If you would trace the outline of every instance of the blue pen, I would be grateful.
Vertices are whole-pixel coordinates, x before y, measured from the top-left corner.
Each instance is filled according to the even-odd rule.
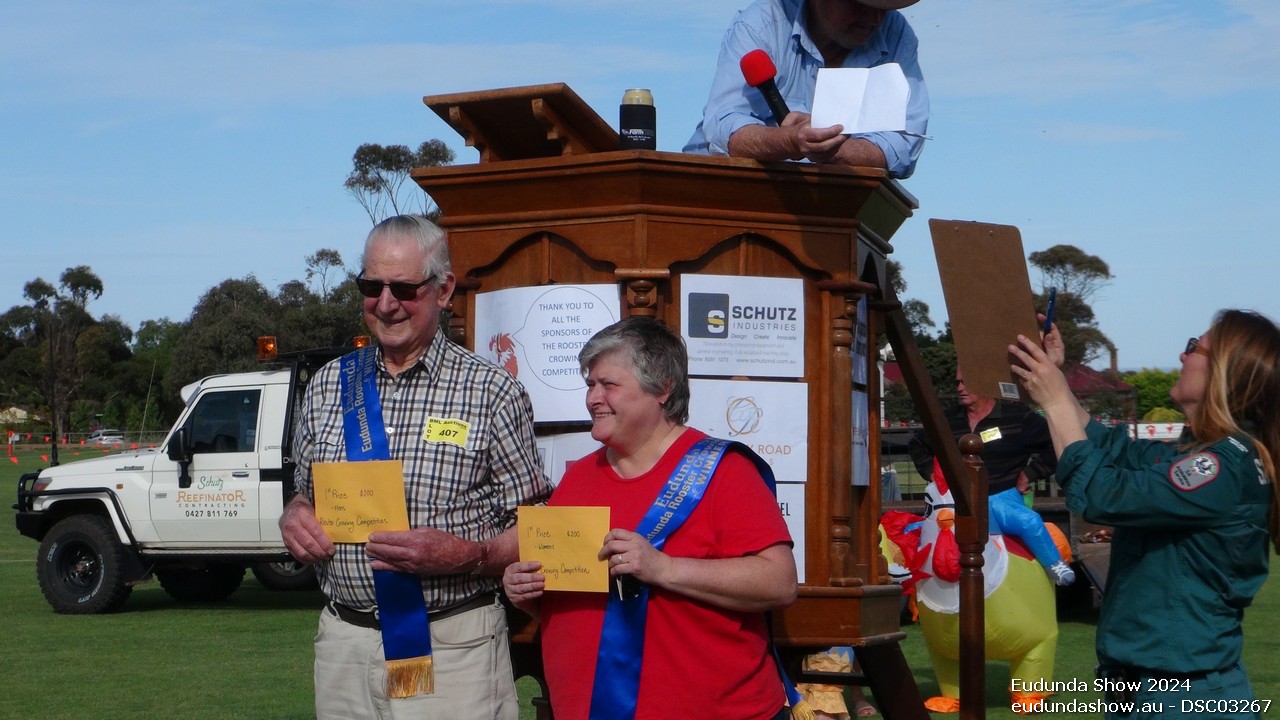
[[[1043,327],[1043,331],[1046,335],[1051,331],[1055,306],[1056,296],[1056,287],[1051,287],[1050,289],[1045,317],[1045,321]]]

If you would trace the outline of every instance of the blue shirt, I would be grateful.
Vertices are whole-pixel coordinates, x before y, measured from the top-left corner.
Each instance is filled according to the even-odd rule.
[[[688,153],[728,155],[728,139],[744,125],[764,125],[773,117],[760,91],[747,85],[738,65],[743,54],[758,48],[768,53],[778,68],[776,84],[790,111],[810,113],[818,71],[825,65],[821,53],[807,32],[803,0],[759,0],[738,13],[725,35],[704,116],[683,150]],[[891,10],[865,44],[848,52],[840,67],[865,68],[898,62],[907,80],[910,92],[906,117],[906,132],[884,132],[853,135],[874,143],[885,155],[889,175],[901,179],[911,176],[923,145],[929,114],[928,95],[917,58],[918,39],[901,13]]]

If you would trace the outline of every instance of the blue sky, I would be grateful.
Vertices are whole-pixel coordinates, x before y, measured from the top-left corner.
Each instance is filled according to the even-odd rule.
[[[297,1],[43,2],[0,5],[0,216],[0,310],[22,302],[22,285],[38,276],[54,282],[67,266],[87,264],[102,278],[106,291],[90,310],[117,315],[132,326],[161,316],[184,321],[202,292],[225,279],[253,274],[270,287],[303,276],[305,257],[319,248],[337,248],[351,264],[369,224],[366,214],[342,187],[354,148],[365,142],[411,145],[436,136],[453,146],[463,164],[477,155],[421,102],[422,95],[564,81],[613,124],[623,89],[652,88],[659,114],[659,150],[679,150],[701,114],[723,30],[744,0],[615,2],[611,0]],[[924,0],[904,12],[920,37],[922,65],[932,100],[931,139],[907,188],[922,206],[892,240],[913,296],[928,303],[939,326],[946,314],[926,223],[929,217],[1016,225],[1028,252],[1067,242],[1107,260],[1115,277],[1094,301],[1100,327],[1118,346],[1120,368],[1175,367],[1184,338],[1201,333],[1218,307],[1250,307],[1280,319],[1277,236],[1280,94],[1280,4],[1269,0],[1077,0]]]

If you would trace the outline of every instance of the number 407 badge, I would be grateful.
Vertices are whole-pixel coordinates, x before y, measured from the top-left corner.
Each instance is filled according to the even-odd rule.
[[[422,438],[425,442],[434,443],[446,443],[455,445],[465,449],[470,427],[468,422],[456,419],[429,417],[424,428]]]

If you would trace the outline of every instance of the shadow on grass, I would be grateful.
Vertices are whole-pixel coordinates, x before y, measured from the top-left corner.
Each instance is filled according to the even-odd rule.
[[[226,600],[205,602],[177,601],[170,596],[153,580],[137,586],[128,600],[117,613],[147,613],[159,611],[171,612],[176,609],[187,610],[215,610],[231,612],[274,610],[302,610],[313,609],[318,611],[324,606],[326,599],[320,590],[292,591],[273,591],[248,580]]]

